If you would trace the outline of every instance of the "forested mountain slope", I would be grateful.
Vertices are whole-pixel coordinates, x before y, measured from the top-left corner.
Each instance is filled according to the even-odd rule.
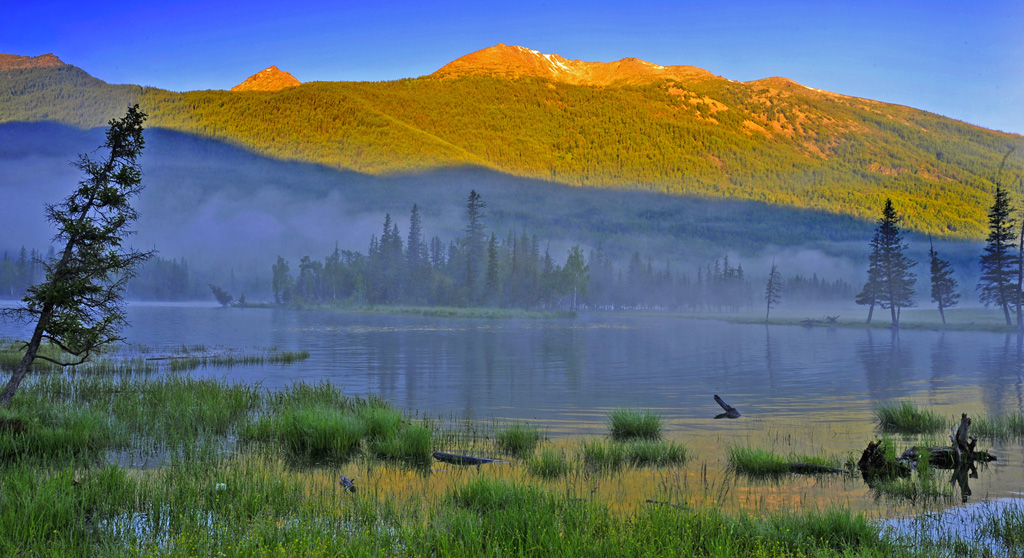
[[[624,189],[762,202],[772,205],[812,209],[873,221],[886,197],[891,197],[912,230],[953,238],[981,239],[1000,160],[1011,145],[1024,146],[1022,136],[992,131],[919,110],[815,90],[778,77],[740,84],[696,68],[660,66],[632,59],[606,64],[582,63],[500,44],[453,63],[431,76],[388,82],[313,82],[273,92],[206,91],[177,93],[129,85],[109,85],[67,65],[0,71],[0,122],[50,120],[87,128],[101,125],[135,100],[150,114],[149,126],[205,136],[281,159],[309,162],[370,175],[408,174],[471,165],[519,177],[577,186]],[[1002,181],[1019,195],[1020,157],[1010,157]]]

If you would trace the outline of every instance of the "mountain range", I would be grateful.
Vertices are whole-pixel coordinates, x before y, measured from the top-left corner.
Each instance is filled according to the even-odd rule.
[[[708,199],[742,200],[848,216],[871,223],[890,196],[910,229],[944,238],[982,239],[997,172],[1008,148],[1024,144],[1022,136],[990,130],[916,109],[809,88],[780,76],[740,83],[692,66],[664,66],[632,58],[606,63],[573,60],[502,43],[464,56],[426,76],[387,82],[300,82],[272,65],[229,91],[173,92],[135,85],[110,85],[54,57],[0,56],[0,123],[50,121],[83,128],[99,127],[135,101],[150,115],[148,125],[239,146],[263,156],[381,177],[477,167],[508,176],[586,188],[643,191]],[[1019,196],[1020,158],[1008,158],[1002,181]]]

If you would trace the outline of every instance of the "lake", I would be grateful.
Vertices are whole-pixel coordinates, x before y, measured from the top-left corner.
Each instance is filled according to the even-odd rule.
[[[854,454],[858,457],[869,441],[878,439],[873,408],[881,402],[906,398],[951,418],[1024,411],[1024,346],[1016,334],[752,325],[705,319],[635,316],[608,313],[584,314],[577,319],[497,321],[301,311],[131,304],[127,340],[159,350],[184,345],[309,351],[310,359],[295,364],[202,369],[192,372],[238,382],[258,382],[271,390],[297,382],[331,381],[350,395],[379,394],[398,407],[436,416],[466,417],[489,422],[523,419],[541,426],[556,443],[606,434],[606,413],[620,406],[653,409],[665,418],[667,438],[683,442],[711,472],[712,482],[727,483],[724,449],[741,443],[782,452]],[[876,505],[861,479],[829,480],[813,477],[776,485],[734,484],[729,499],[742,507],[774,502],[773,507],[837,501],[858,509]],[[981,441],[978,448],[988,448],[1000,458],[971,480],[972,500],[1018,496],[1024,484],[1024,451],[1020,442]],[[716,393],[744,415],[738,420],[713,419],[721,410],[712,398]],[[23,335],[23,327],[0,323],[0,336]],[[930,438],[937,446],[947,442],[945,433]],[[694,465],[682,474],[697,477]]]

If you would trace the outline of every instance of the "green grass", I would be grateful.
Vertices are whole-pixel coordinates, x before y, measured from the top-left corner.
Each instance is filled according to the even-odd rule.
[[[363,437],[367,431],[366,423],[357,417],[345,414],[336,409],[327,407],[297,408],[281,418],[278,436],[293,456],[314,460],[326,460],[343,461],[349,459],[357,450]]]
[[[507,454],[521,457],[533,453],[542,436],[540,431],[536,426],[516,421],[498,429],[495,434],[495,443],[498,450]]]
[[[432,462],[432,431],[428,427],[421,425],[409,425],[394,433],[384,438],[374,438],[369,441],[370,451],[379,458],[404,462],[412,466],[420,468],[428,468]]]
[[[988,438],[992,439],[1001,438],[1024,438],[1024,413],[1015,412],[1015,413],[1004,414],[995,416],[987,416],[972,418],[971,433],[980,438]]]
[[[626,461],[626,452],[623,444],[604,442],[606,441],[584,441],[580,446],[580,454],[583,464],[587,469],[592,470],[611,472],[616,471],[622,467]]]
[[[729,467],[736,473],[756,478],[766,478],[786,475],[798,471],[794,464],[805,464],[838,469],[842,468],[843,462],[838,456],[820,456],[792,454],[785,456],[766,449],[741,446],[733,446],[728,448],[728,457]]]
[[[657,439],[661,437],[663,429],[663,422],[660,415],[649,410],[641,410],[620,408],[612,411],[608,416],[610,435],[614,440],[649,439]]]
[[[532,475],[547,479],[552,479],[565,476],[571,470],[571,466],[567,460],[564,452],[546,448],[539,455],[531,456],[526,462],[527,471]]]
[[[949,421],[930,410],[918,408],[913,402],[906,401],[882,403],[876,408],[875,412],[880,428],[885,431],[906,434],[925,434],[937,432],[949,426]]]

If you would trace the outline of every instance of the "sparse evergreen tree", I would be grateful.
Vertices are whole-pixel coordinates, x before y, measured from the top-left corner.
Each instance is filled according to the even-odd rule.
[[[765,299],[767,304],[765,321],[767,322],[769,317],[770,311],[773,307],[779,303],[781,299],[782,283],[782,278],[780,273],[774,260],[773,260],[765,290]]]
[[[956,290],[957,283],[953,276],[953,271],[948,261],[941,259],[931,245],[929,250],[931,285],[931,300],[937,304],[943,324],[946,324],[944,309],[957,305],[960,295]]]
[[[989,232],[984,250],[980,260],[981,274],[977,288],[980,292],[979,300],[987,306],[996,305],[1003,309],[1006,325],[1012,325],[1009,309],[1017,303],[1018,286],[1016,282],[1020,260],[1012,251],[1016,238],[1015,221],[1011,216],[1013,209],[1009,200],[1008,192],[997,185],[994,201],[989,211]]]
[[[104,147],[110,150],[106,160],[98,162],[83,154],[76,165],[86,176],[62,204],[46,206],[47,219],[59,229],[55,239],[63,244],[58,257],[44,263],[45,281],[29,288],[22,308],[2,310],[3,318],[35,323],[31,338],[24,345],[25,352],[0,395],[0,406],[7,407],[37,357],[64,366],[82,363],[98,348],[122,339],[119,334],[125,322],[123,303],[124,289],[138,267],[150,257],[151,253],[124,248],[123,244],[138,216],[130,201],[143,190],[138,160],[144,146],[143,125],[146,115],[135,105],[130,107],[123,118],[111,120],[106,131]],[[68,361],[53,359],[37,354],[44,339],[74,358]]]

